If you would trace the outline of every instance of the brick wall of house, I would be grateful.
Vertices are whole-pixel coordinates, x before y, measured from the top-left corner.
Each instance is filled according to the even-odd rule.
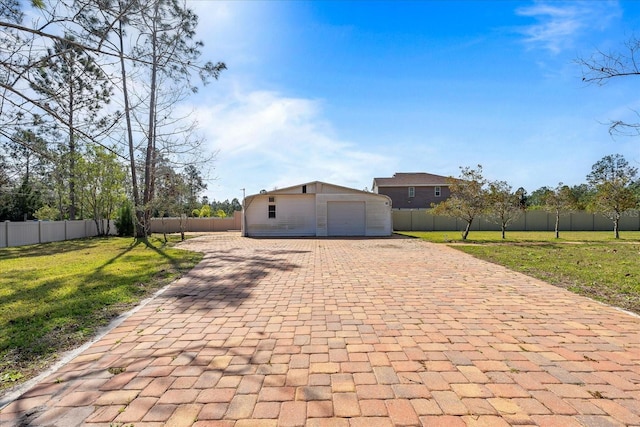
[[[389,196],[392,200],[392,207],[395,209],[419,209],[430,208],[432,203],[436,204],[447,199],[450,195],[449,187],[445,186],[441,186],[441,195],[438,197],[435,196],[435,186],[432,187],[415,187],[415,197],[411,198],[410,199],[408,187],[383,187],[378,189],[378,193]]]

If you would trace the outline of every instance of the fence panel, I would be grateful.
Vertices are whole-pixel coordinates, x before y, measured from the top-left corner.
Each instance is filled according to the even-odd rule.
[[[408,210],[403,210],[399,211],[393,211],[393,229],[400,231],[413,231],[412,222],[412,216],[413,212]]]
[[[85,221],[74,220],[76,221],[66,221],[66,239],[68,240],[82,238],[87,237]]]
[[[215,224],[214,218],[187,218],[187,230],[193,232],[205,232],[214,231],[214,222]]]
[[[433,219],[423,213],[419,211],[411,211],[411,220],[414,231],[415,230],[425,231],[433,229]]]
[[[41,221],[13,222],[7,221],[0,223],[0,248],[18,246],[91,237],[98,236],[96,223],[92,220],[78,220],[76,221]],[[117,234],[114,221],[110,221],[110,235]]]
[[[29,221],[31,222],[10,222],[8,230],[8,247],[28,245],[39,243],[39,229],[38,222]]]
[[[640,216],[637,211],[632,213],[622,216],[620,220],[620,228],[624,230],[640,230]],[[611,228],[613,228],[613,224],[611,222]]]
[[[442,231],[459,230],[457,222],[458,222],[455,218],[443,216],[434,216],[433,219],[434,227],[434,231]]]
[[[241,213],[237,214],[232,217],[223,218],[213,222],[213,231],[222,231],[241,230]]]
[[[180,219],[178,218],[152,218],[150,222],[150,231],[153,233],[171,233],[180,231],[179,223]]]
[[[8,246],[8,233],[7,233],[9,221],[6,222],[0,223],[0,248],[4,248]]]
[[[502,230],[501,229],[501,225],[493,221],[486,217],[479,217],[477,221],[472,222],[472,229],[475,230],[498,231]],[[477,228],[474,228],[474,223],[477,225]],[[508,227],[509,229],[512,227]]]
[[[185,218],[184,223],[185,231],[190,232],[207,232],[241,230],[242,212],[236,211],[233,217],[221,218],[214,217],[204,218]],[[160,233],[164,232],[169,233],[175,233],[180,232],[180,218],[171,217],[173,218],[151,218],[150,227],[151,232]]]
[[[524,212],[523,212],[509,224],[508,225],[508,229],[511,230],[525,230],[526,228],[526,217]]]
[[[447,216],[436,216],[431,214],[429,209],[394,209],[392,213],[394,230],[399,231],[461,231],[465,226],[465,221]],[[613,230],[613,222],[603,215],[579,211],[561,214],[559,227],[561,231],[606,231]],[[555,227],[555,213],[538,210],[526,211],[506,227],[510,231],[553,231]],[[633,231],[640,230],[640,215],[638,211],[630,211],[620,219],[620,231]],[[481,215],[473,221],[471,231],[500,231],[500,225]]]
[[[525,222],[526,230],[533,231],[548,231],[550,230],[548,221],[549,213],[542,211],[526,211],[525,214],[526,220]]]
[[[603,215],[597,214],[595,215],[594,216],[594,230],[609,231],[613,231],[613,221]]]
[[[570,216],[571,220],[571,227],[569,231],[594,231],[594,215],[583,211],[577,212],[571,212]]]
[[[64,223],[59,222],[41,221],[39,222],[40,230],[40,243],[45,243],[57,241],[64,241],[66,237]]]

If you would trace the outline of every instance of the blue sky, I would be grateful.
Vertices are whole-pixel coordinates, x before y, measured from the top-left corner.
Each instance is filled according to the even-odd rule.
[[[640,3],[636,2],[380,1],[189,1],[200,17],[198,37],[205,42],[204,57],[225,62],[228,67],[219,80],[203,88],[184,108],[193,110],[211,150],[218,151],[207,193],[210,199],[242,198],[242,187],[248,194],[318,180],[361,189],[370,188],[374,177],[387,177],[396,172],[425,172],[458,177],[460,167],[481,164],[488,179],[506,181],[514,188],[523,187],[530,192],[542,186],[583,183],[593,164],[608,154],[620,153],[636,166],[640,161],[640,139],[609,136],[607,122],[620,119],[633,120],[640,109],[639,79],[631,77],[613,81],[602,87],[581,82],[582,70],[574,61],[597,51],[621,50],[631,34],[640,35]]]

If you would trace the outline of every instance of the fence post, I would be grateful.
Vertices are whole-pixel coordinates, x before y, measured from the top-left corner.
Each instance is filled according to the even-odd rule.
[[[5,247],[9,248],[9,225],[10,221],[8,220],[7,220],[4,222],[5,226]]]
[[[546,230],[550,231],[550,219],[551,213],[549,212],[547,212],[546,217]],[[554,222],[555,224],[555,219]],[[555,230],[555,225],[554,228]]]
[[[573,217],[573,213],[571,210],[569,213],[569,231],[573,231],[573,226],[572,221]]]

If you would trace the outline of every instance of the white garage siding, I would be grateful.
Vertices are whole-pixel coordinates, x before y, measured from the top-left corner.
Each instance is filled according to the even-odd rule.
[[[340,201],[336,202],[327,202],[327,220],[328,236],[366,236],[366,203],[363,201],[357,201],[353,202],[347,201]]]
[[[258,237],[281,236],[316,236],[315,211],[315,198],[313,194],[303,195],[274,195],[274,202],[269,204],[268,197],[260,197],[252,199],[246,210],[245,219],[247,226],[247,235]],[[275,205],[276,218],[268,218],[269,205]]]

